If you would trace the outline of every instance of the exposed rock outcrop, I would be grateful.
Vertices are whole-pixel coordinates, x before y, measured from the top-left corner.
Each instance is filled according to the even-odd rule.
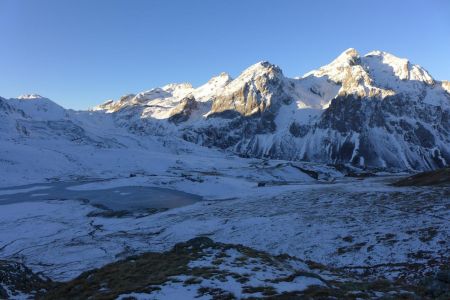
[[[171,110],[169,118],[168,117],[169,122],[171,122],[177,124],[187,121],[192,113],[192,112],[198,108],[198,106],[197,102],[193,96],[189,96],[187,97],[182,99],[178,105]]]

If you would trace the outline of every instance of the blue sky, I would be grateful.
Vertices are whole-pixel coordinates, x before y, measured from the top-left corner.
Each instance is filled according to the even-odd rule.
[[[134,93],[173,82],[191,82],[195,87],[223,71],[235,76],[252,64],[262,60],[267,60],[280,66],[287,76],[298,76],[329,62],[347,48],[355,47],[362,55],[374,49],[387,51],[423,66],[437,79],[450,79],[450,0],[406,1],[337,1],[331,0],[297,1],[191,0],[178,1],[164,0],[156,1],[100,0],[0,0],[0,95],[7,98],[26,93],[37,93],[50,98],[67,108],[84,109],[110,98],[117,98],[126,93]]]

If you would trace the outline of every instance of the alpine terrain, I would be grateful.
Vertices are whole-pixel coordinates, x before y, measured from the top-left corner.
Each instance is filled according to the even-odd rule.
[[[0,98],[0,299],[434,299],[448,299],[450,295],[450,184],[450,82],[436,80],[421,66],[383,51],[373,51],[362,56],[355,49],[348,49],[327,65],[295,78],[286,77],[278,66],[265,61],[252,65],[235,78],[223,72],[197,88],[187,83],[174,83],[111,100],[85,111],[66,109],[46,98],[33,93],[10,99]]]

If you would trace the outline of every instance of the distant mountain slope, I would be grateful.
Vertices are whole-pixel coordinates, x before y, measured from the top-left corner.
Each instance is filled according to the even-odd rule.
[[[205,146],[231,150],[243,156],[313,161],[330,164],[350,164],[358,167],[395,170],[428,170],[450,165],[450,86],[448,82],[435,80],[425,69],[408,61],[383,51],[374,51],[362,56],[354,49],[348,49],[329,64],[296,78],[286,78],[280,68],[268,62],[260,62],[248,68],[234,79],[224,72],[198,88],[186,83],[180,84],[171,84],[137,94],[125,95],[117,101],[110,100],[88,112],[76,112],[63,109],[49,100],[36,95],[30,95],[15,99],[0,99],[0,114],[7,116],[0,121],[3,136],[22,140],[53,137],[66,140],[69,146],[74,143],[85,143],[102,147],[136,147],[135,143],[130,145],[111,136],[119,132],[142,140],[149,136],[170,136]]]

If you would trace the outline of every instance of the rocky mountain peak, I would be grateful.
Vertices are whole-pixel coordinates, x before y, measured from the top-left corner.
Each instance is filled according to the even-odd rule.
[[[232,80],[231,76],[227,73],[223,72],[217,76],[212,77],[208,82],[194,90],[192,93],[195,95],[196,99],[203,102],[208,101],[212,99],[223,90],[225,86],[229,84]]]
[[[282,73],[281,69],[277,66],[267,61],[261,61],[251,66],[242,72],[240,76],[236,79],[253,79],[257,77],[266,75],[277,76],[282,75]]]
[[[40,95],[34,93],[30,94],[26,94],[20,95],[20,96],[16,98],[22,100],[29,100],[44,99],[48,99]]]
[[[261,113],[273,106],[274,102],[287,100],[288,97],[284,94],[283,86],[285,83],[285,79],[281,70],[279,67],[266,61],[261,61],[251,66],[245,70],[235,79],[226,85],[219,95],[215,97],[210,114],[214,114],[229,111],[234,111],[244,116],[247,116]]]
[[[313,76],[320,77],[327,76],[331,80],[337,83],[342,83],[348,72],[353,73],[350,75],[355,75],[364,71],[365,70],[361,70],[360,61],[360,57],[357,51],[353,48],[349,48],[342,53],[335,59],[330,63],[316,70],[309,72],[302,77],[304,78],[313,75]]]
[[[331,64],[335,66],[336,67],[344,67],[351,66],[357,64],[358,64],[360,56],[356,49],[352,48],[349,48],[339,55]]]
[[[418,65],[410,63],[408,59],[398,57],[387,52],[376,50],[365,55],[363,59],[363,64],[365,67],[373,77],[379,77],[375,79],[383,79],[383,77],[391,77],[387,80],[406,80],[419,81],[432,86],[435,82],[431,75],[422,67]]]
[[[227,73],[225,72],[223,72],[218,75],[211,78],[206,84],[213,85],[217,85],[224,86],[233,80],[231,76]]]
[[[214,78],[221,79],[227,81],[233,80],[232,79],[232,77],[226,72],[221,72],[219,75],[212,78],[213,80]]]
[[[371,52],[361,57],[355,49],[351,48],[345,51],[329,64],[305,74],[302,78],[312,77],[325,78],[341,86],[338,95],[354,95],[360,97],[383,98],[397,94],[402,94],[417,95],[419,90],[424,91],[425,85],[432,86],[436,83],[431,76],[425,69],[418,65],[413,64],[406,59],[395,56],[387,52],[377,50]]]
[[[194,89],[191,83],[172,83],[166,85],[162,87],[163,90],[169,93],[173,96],[178,97],[184,97],[189,93],[191,93]]]

